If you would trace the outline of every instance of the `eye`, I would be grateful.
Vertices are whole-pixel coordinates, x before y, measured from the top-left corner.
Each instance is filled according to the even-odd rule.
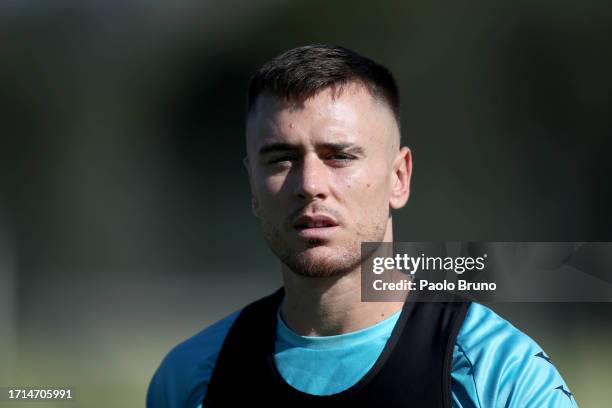
[[[336,154],[332,156],[332,159],[339,160],[348,160],[353,159],[353,156],[351,156],[347,154]]]
[[[327,157],[326,160],[329,161],[340,164],[345,165],[356,159],[356,157],[352,155],[343,153],[336,153],[338,154],[333,154]]]
[[[295,160],[295,157],[291,156],[277,156],[279,157],[274,157],[268,160],[267,163],[270,164],[277,164],[285,162],[290,162]]]

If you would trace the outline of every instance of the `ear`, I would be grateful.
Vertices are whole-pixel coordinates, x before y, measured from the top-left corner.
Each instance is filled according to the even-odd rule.
[[[243,159],[243,164],[245,168],[249,174],[250,176],[250,167],[248,157],[249,156],[245,156]]]
[[[255,217],[260,218],[259,208],[259,204],[254,196],[252,196],[251,201],[251,207],[252,213]]]
[[[253,194],[253,190],[251,180],[251,175],[250,166],[248,158],[246,155],[243,159],[243,164],[248,174],[249,182],[251,185],[251,190],[252,194],[251,199],[251,209],[252,213],[254,216],[259,218],[259,204],[257,200]]]
[[[405,205],[409,198],[411,177],[412,173],[412,157],[410,149],[407,147],[402,147],[394,160],[393,167],[392,182],[389,203],[392,209],[400,209]]]

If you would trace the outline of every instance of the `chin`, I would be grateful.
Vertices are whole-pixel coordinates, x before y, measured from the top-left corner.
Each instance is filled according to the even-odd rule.
[[[360,262],[359,251],[353,254],[357,256],[347,256],[350,252],[345,249],[338,249],[323,245],[309,247],[298,252],[292,259],[285,263],[290,269],[301,276],[310,277],[329,277],[342,275],[354,269]]]

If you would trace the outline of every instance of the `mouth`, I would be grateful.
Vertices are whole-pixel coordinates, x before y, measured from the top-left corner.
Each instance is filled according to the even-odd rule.
[[[307,240],[318,239],[324,239],[328,238],[340,228],[339,224],[331,217],[321,214],[315,214],[311,215],[300,216],[294,223],[293,226],[298,236]]]

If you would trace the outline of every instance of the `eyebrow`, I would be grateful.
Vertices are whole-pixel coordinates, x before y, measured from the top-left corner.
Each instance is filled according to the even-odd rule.
[[[349,151],[356,154],[363,154],[363,148],[353,143],[341,142],[334,143],[332,142],[328,142],[322,143],[316,145],[317,150],[322,149],[336,151]],[[259,154],[262,155],[273,152],[300,151],[301,147],[287,143],[281,142],[274,142],[262,146],[259,150]]]
[[[353,143],[347,142],[338,142],[336,143],[322,143],[317,145],[317,149],[322,148],[327,150],[336,151],[343,151],[350,152],[356,154],[364,154],[364,149],[360,146]]]
[[[280,142],[273,142],[262,146],[259,150],[259,155],[264,155],[271,152],[275,152],[294,151],[300,150],[299,146],[292,145],[288,143]]]

